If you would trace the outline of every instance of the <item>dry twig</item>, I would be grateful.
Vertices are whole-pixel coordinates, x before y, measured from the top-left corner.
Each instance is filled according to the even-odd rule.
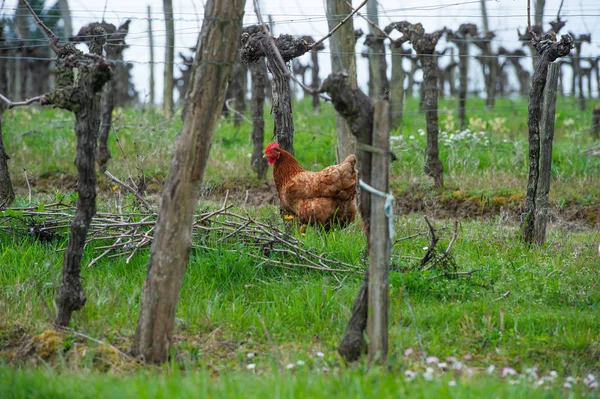
[[[38,96],[28,99],[24,101],[17,102],[13,102],[2,94],[0,94],[0,100],[1,100],[7,104],[7,108],[10,109],[17,106],[26,106],[31,104],[35,102],[39,102],[42,96]]]
[[[118,185],[124,188],[128,191],[132,193],[141,204],[143,204],[146,209],[152,213],[153,209],[150,203],[142,196],[138,193],[138,191],[124,182],[120,180],[115,176],[110,173],[109,171],[105,171],[104,174],[108,177],[114,182]]]
[[[343,25],[358,12],[361,8],[367,4],[368,0],[364,0],[362,3],[347,16],[336,26],[324,37],[312,44],[311,47],[312,48],[316,47],[321,43],[330,37]]]
[[[305,247],[303,242],[279,228],[258,221],[249,215],[241,215],[230,211],[232,206],[225,201],[220,209],[197,214],[193,226],[194,241],[193,246],[198,249],[213,250],[242,254],[265,264],[288,269],[303,268],[332,273],[352,273],[360,270],[360,266],[336,260],[330,254]],[[103,242],[99,245],[94,245],[93,250],[97,253],[87,266],[91,267],[103,259],[126,257],[127,263],[138,251],[149,248],[158,214],[150,209],[145,213],[141,212],[134,214],[117,214],[102,212],[97,213],[90,225],[87,243]],[[0,228],[8,233],[27,235],[34,234],[38,237],[49,239],[66,233],[73,218],[74,208],[65,204],[58,203],[45,206],[43,211],[39,211],[37,207],[21,208],[11,208],[16,215],[0,219]],[[243,250],[238,245],[243,244]]]

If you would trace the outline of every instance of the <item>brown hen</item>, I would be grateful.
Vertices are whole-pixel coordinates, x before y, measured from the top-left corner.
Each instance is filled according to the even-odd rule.
[[[355,168],[356,160],[355,155],[350,155],[339,165],[330,166],[319,172],[308,171],[302,168],[292,154],[280,148],[278,143],[272,143],[267,146],[264,156],[273,167],[273,175],[281,203],[285,210],[299,219],[300,223],[313,225],[318,224],[328,229],[334,224],[344,227],[354,220],[357,212],[356,199],[358,176]]]

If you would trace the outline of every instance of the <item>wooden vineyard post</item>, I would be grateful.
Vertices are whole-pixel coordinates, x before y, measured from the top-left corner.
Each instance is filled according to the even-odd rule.
[[[195,210],[200,194],[202,182],[221,109],[225,100],[226,88],[231,75],[238,48],[238,40],[241,33],[245,0],[233,0],[227,1],[207,0],[205,10],[205,15],[195,56],[193,72],[187,97],[187,108],[182,129],[175,142],[170,170],[163,190],[159,214],[150,251],[150,260],[142,291],[140,309],[133,346],[132,353],[148,362],[163,362],[168,360],[175,327],[175,317],[179,295],[190,253]]]
[[[552,154],[552,147],[554,135],[554,131],[556,108],[556,100],[558,77],[560,68],[558,64],[553,63],[549,65],[543,96],[543,106],[542,115],[540,123],[540,139],[539,182],[535,200],[536,204],[536,215],[534,223],[534,227],[533,238],[534,242],[541,244],[545,242],[547,221],[549,212],[548,203],[551,176]]]
[[[355,49],[357,36],[354,27],[353,20],[351,19],[330,37],[329,41],[332,71],[333,73],[340,72],[345,70],[348,74],[348,80],[352,88],[358,88],[357,79]],[[338,141],[338,146],[336,150],[336,156],[337,162],[341,162],[349,155],[355,153],[356,149],[356,139],[346,121],[339,112],[336,112],[336,133]],[[330,30],[334,28],[338,23],[339,15],[345,15],[350,13],[353,9],[343,0],[326,0],[326,13],[328,16],[328,25]]]
[[[596,105],[593,110],[592,123],[591,130],[592,138],[596,140],[600,138],[600,105]]]
[[[393,228],[391,196],[387,194],[389,189],[389,121],[388,102],[384,100],[378,100],[374,107],[373,130],[373,146],[380,151],[372,154],[372,170],[371,181],[372,187],[381,193],[371,192],[371,201],[370,257],[369,272],[367,333],[369,340],[369,346],[368,353],[370,362],[384,363],[387,358],[388,346],[388,318],[389,274],[391,242],[390,240]]]
[[[150,70],[149,85],[150,86],[149,93],[149,103],[152,108],[155,104],[155,90],[154,61],[154,46],[152,26],[151,7],[150,5],[147,6],[148,24],[149,50],[150,60],[149,66]]]

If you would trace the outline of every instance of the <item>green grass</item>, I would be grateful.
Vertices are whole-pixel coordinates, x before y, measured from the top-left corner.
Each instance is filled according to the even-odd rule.
[[[490,397],[499,398],[549,398],[586,397],[588,392],[580,386],[571,391],[557,389],[533,388],[530,383],[521,380],[519,384],[510,385],[497,378],[484,377],[474,378],[466,385],[459,381],[453,386],[448,385],[451,379],[447,377],[440,380],[428,381],[423,380],[407,381],[388,372],[356,370],[333,373],[303,371],[276,373],[258,376],[251,372],[232,374],[216,379],[210,377],[209,372],[180,373],[176,371],[155,375],[151,373],[140,373],[126,380],[110,375],[91,374],[84,377],[70,375],[57,379],[53,374],[43,370],[29,372],[0,368],[0,391],[5,393],[5,398],[159,398],[195,398],[199,397],[222,398],[256,398],[329,397],[352,398],[376,397],[453,398],[459,397],[472,398]]]
[[[471,98],[468,104],[469,129],[473,132],[485,131],[485,136],[446,140],[441,132],[440,156],[444,165],[446,187],[466,190],[473,194],[506,192],[515,193],[525,191],[528,164],[527,149],[527,104],[525,100],[500,98],[493,110],[486,110],[483,99]],[[44,187],[56,188],[58,181],[47,177],[62,174],[74,176],[76,172],[73,164],[75,145],[71,114],[53,109],[17,109],[7,111],[5,118],[5,143],[11,158],[11,172],[22,193],[26,187],[23,167],[32,180],[48,180]],[[109,138],[109,146],[113,155],[109,169],[115,175],[125,177],[130,172],[136,177],[141,170],[151,182],[151,188],[159,190],[169,168],[171,150],[175,137],[181,128],[180,115],[166,121],[157,111],[116,110],[115,126],[120,142],[119,146],[113,131]],[[551,191],[551,201],[555,203],[573,201],[589,202],[600,197],[600,185],[596,184],[600,171],[599,158],[582,156],[580,151],[592,145],[589,129],[591,110],[581,113],[572,98],[559,98],[558,103],[552,172],[555,183]],[[230,122],[222,122],[217,130],[206,172],[205,185],[208,191],[216,187],[254,186],[259,184],[251,168],[249,155],[252,151],[250,136],[251,126],[244,121],[239,129]],[[314,114],[308,100],[294,104],[295,142],[296,156],[301,164],[315,170],[335,163],[335,120],[332,106],[324,103],[320,114]],[[409,191],[415,185],[431,185],[423,173],[425,138],[419,131],[425,128],[424,115],[418,111],[418,99],[408,99],[402,127],[391,134],[403,138],[392,143],[399,158],[392,166],[392,184]],[[440,100],[440,130],[447,133],[446,138],[458,133],[455,99]],[[272,137],[272,117],[265,108],[265,141]]]
[[[459,272],[478,270],[468,277],[453,278],[439,277],[441,270],[419,271],[414,268],[429,242],[423,236],[399,242],[393,249],[390,279],[390,357],[385,369],[368,369],[365,360],[346,368],[335,351],[344,331],[361,281],[365,240],[358,225],[325,234],[310,228],[302,240],[310,247],[360,267],[356,273],[335,277],[327,273],[304,270],[287,270],[256,262],[241,245],[222,242],[212,234],[201,239],[213,250],[193,249],[183,284],[177,314],[173,360],[161,368],[143,367],[100,344],[73,333],[43,335],[52,328],[55,298],[66,240],[64,236],[48,244],[0,231],[0,363],[0,397],[221,397],[360,397],[408,395],[412,397],[556,397],[594,395],[581,381],[572,389],[561,388],[566,377],[600,373],[600,263],[592,247],[600,238],[588,220],[574,229],[562,223],[550,224],[546,245],[528,248],[518,240],[518,226],[498,213],[482,220],[474,214],[460,221],[459,234],[452,252]],[[415,111],[418,103],[409,100],[403,126],[392,134],[403,138],[392,142],[400,160],[393,164],[391,182],[396,194],[420,192],[427,199],[443,202],[459,198],[503,202],[524,192],[527,177],[526,104],[521,100],[499,100],[495,111],[484,112],[481,100],[472,99],[470,130],[486,132],[483,139],[442,140],[441,154],[446,170],[447,191],[434,192],[422,172],[424,138],[418,131],[424,128],[423,115]],[[47,176],[74,175],[72,117],[58,110],[16,109],[5,113],[5,140],[19,196],[17,204],[28,205],[23,166],[34,183],[33,204],[55,201],[60,194],[59,182]],[[73,316],[72,326],[82,333],[127,351],[134,335],[149,252],[141,251],[127,263],[124,258],[104,259],[83,271],[87,305]],[[593,144],[586,131],[589,115],[579,113],[570,99],[559,99],[551,201],[556,208],[580,204],[596,210],[600,196],[600,159],[581,155],[581,150]],[[126,160],[112,134],[110,171],[118,176],[137,175],[139,166],[158,192],[170,165],[170,149],[182,122],[177,117],[169,122],[153,111],[120,110],[115,122]],[[222,199],[223,190],[261,186],[248,164],[250,125],[235,129],[230,122],[220,123],[206,174],[205,192],[213,191],[212,199]],[[334,112],[327,104],[319,115],[314,115],[307,101],[295,104],[296,152],[300,163],[315,170],[335,162]],[[424,381],[419,337],[428,356],[458,358],[465,369],[437,374],[433,381]],[[397,216],[397,237],[405,237],[427,229],[420,213]],[[441,101],[440,124],[448,139],[456,128],[453,99]],[[257,219],[281,226],[276,205],[248,208]],[[115,212],[114,194],[104,189],[99,196],[99,209]],[[23,340],[34,335],[44,346],[21,357]],[[518,385],[499,375],[503,367],[511,367],[521,374]],[[556,381],[537,386],[541,377],[555,370],[558,374]],[[86,247],[84,266],[93,258],[95,244]],[[403,378],[407,369],[420,373],[413,382]],[[446,248],[452,232],[443,231],[440,246]],[[525,377],[527,368],[537,367],[538,378]],[[436,227],[451,226],[451,220],[434,220]],[[274,346],[268,340],[260,319],[264,320]],[[131,209],[132,199],[125,195],[124,208]],[[490,377],[485,371],[491,364],[497,368]],[[285,365],[303,361],[288,372]],[[266,133],[272,130],[272,119],[267,119]],[[457,386],[447,385],[454,378]]]

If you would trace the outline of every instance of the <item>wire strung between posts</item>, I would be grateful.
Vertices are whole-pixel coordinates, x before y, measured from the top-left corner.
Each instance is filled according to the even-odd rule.
[[[359,185],[361,188],[374,195],[385,198],[384,207],[384,213],[388,220],[389,237],[391,248],[393,244],[393,239],[395,235],[393,205],[395,198],[391,193],[386,193],[375,188],[367,184],[361,179],[359,179]],[[421,352],[423,360],[424,361],[426,357],[426,353],[422,341],[417,324],[415,315],[409,300],[407,291],[405,286],[404,291],[404,300],[411,316],[412,321],[417,339]]]
[[[363,189],[367,191],[372,194],[385,198],[384,207],[384,213],[388,220],[389,240],[392,241],[395,235],[394,224],[394,215],[393,210],[394,196],[390,193],[386,193],[379,190],[371,186],[366,183],[361,179],[359,179],[359,186]]]

